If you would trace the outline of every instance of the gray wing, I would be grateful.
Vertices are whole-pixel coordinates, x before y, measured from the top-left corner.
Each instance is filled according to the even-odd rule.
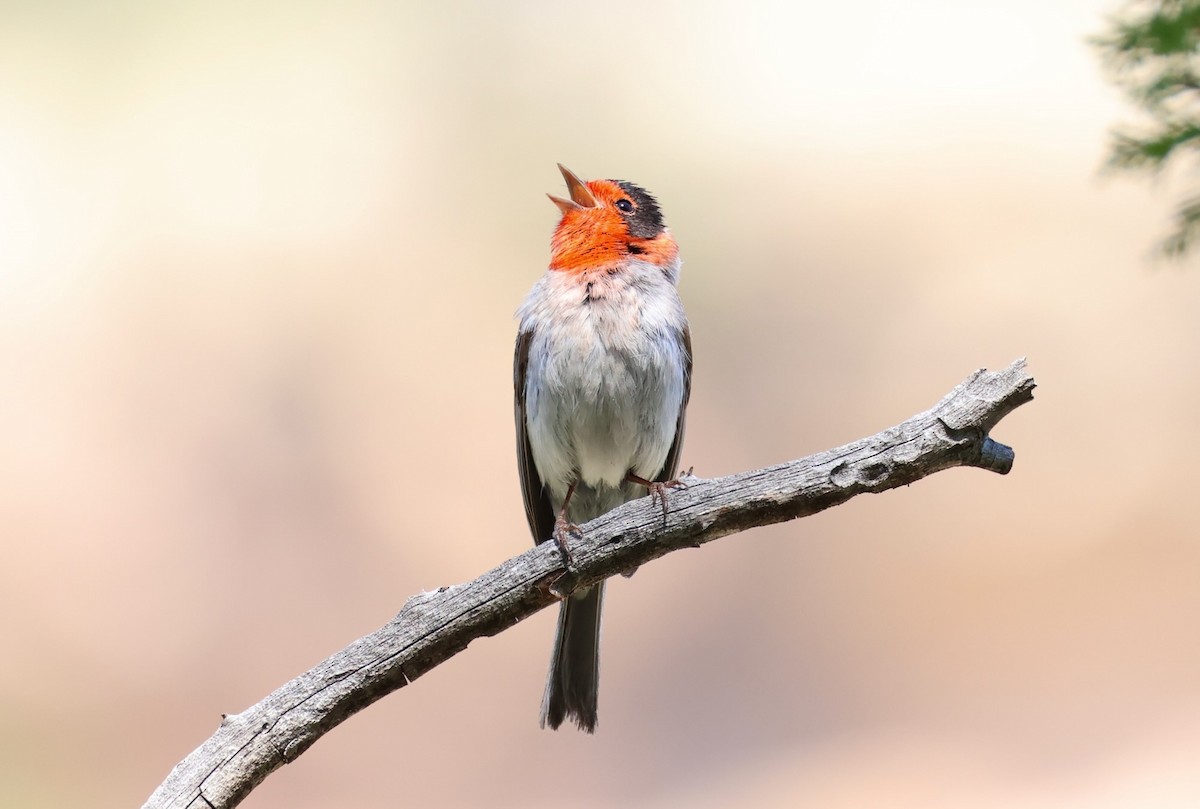
[[[516,343],[514,361],[514,389],[516,441],[519,474],[526,516],[535,544],[545,541],[551,537],[555,523],[555,516],[548,490],[538,473],[528,438],[525,401],[525,385],[529,354],[533,331],[519,333]],[[676,441],[681,439],[682,415]],[[690,370],[690,344],[688,365]]]
[[[684,436],[686,411],[690,396],[692,369],[692,348],[689,327],[685,325],[682,336],[683,346],[685,354],[684,381],[684,392],[674,438],[663,467],[653,480],[657,482],[666,482],[672,480],[676,474]]]

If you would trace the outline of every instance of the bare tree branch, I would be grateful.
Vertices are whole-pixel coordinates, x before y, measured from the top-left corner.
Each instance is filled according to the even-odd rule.
[[[177,765],[144,805],[146,809],[234,807],[272,771],[298,757],[320,737],[354,713],[404,685],[465,648],[474,639],[499,632],[558,600],[559,595],[627,570],[681,548],[695,547],[735,532],[810,515],[862,494],[886,491],[954,466],[972,466],[1004,474],[1012,467],[1014,451],[988,437],[991,429],[1008,413],[1031,399],[1035,384],[1022,358],[1001,372],[977,371],[929,410],[879,434],[793,462],[714,479],[686,478],[686,488],[672,489],[668,515],[645,497],[589,522],[572,546],[572,571],[565,573],[554,543],[541,544],[466,583],[411,597],[391,622],[340,651],[239,714],[225,716],[215,734]]]

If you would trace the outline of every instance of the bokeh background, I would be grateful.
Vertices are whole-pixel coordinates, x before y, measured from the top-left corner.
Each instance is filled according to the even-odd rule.
[[[875,432],[929,406],[974,369],[1028,356],[1039,391],[995,432],[1018,453],[1011,476],[955,469],[907,488],[659,561],[612,586],[607,602],[600,733],[540,732],[536,720],[555,617],[550,611],[483,642],[341,726],[250,796],[249,807],[582,806],[1190,807],[1200,804],[1200,587],[1195,451],[1200,439],[1200,266],[1155,266],[1147,257],[1166,228],[1174,187],[1101,177],[1107,128],[1129,115],[1085,42],[1115,6],[1095,0],[564,3],[4,3],[0,21],[0,805],[19,807],[138,806],[176,763],[233,713],[390,617],[411,593],[466,580],[528,546],[514,463],[511,405],[512,312],[546,264],[560,160],[583,176],[629,178],[656,192],[686,257],[681,289],[692,321],[697,365],[683,463],[710,477],[801,456]]]

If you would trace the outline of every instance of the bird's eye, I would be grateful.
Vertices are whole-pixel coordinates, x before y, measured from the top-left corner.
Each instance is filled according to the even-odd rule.
[[[629,199],[622,198],[616,201],[615,206],[621,211],[627,213],[632,212],[634,207],[632,203]]]

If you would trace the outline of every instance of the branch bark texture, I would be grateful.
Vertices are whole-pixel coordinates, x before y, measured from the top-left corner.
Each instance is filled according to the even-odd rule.
[[[874,436],[788,463],[713,479],[685,477],[686,487],[671,490],[668,514],[644,497],[587,523],[571,546],[571,570],[566,572],[554,543],[543,543],[507,561],[470,582],[412,596],[388,624],[341,650],[239,714],[225,715],[215,734],[177,765],[144,805],[145,809],[234,807],[273,770],[294,760],[321,736],[359,710],[403,686],[465,648],[474,639],[495,634],[557,601],[561,595],[686,547],[696,547],[729,534],[817,513],[861,494],[882,492],[954,466],[973,466],[1006,475],[1015,459],[1012,449],[989,438],[989,431],[1008,413],[1031,399],[1035,385],[1022,358],[999,372],[976,371],[930,409]]]

